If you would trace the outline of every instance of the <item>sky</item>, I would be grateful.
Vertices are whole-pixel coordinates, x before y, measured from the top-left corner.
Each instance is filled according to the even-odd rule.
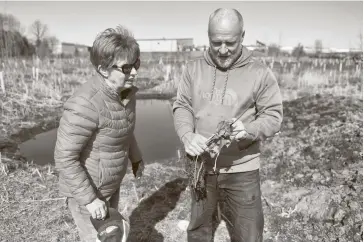
[[[107,28],[114,27],[121,23],[132,31],[136,39],[155,38],[194,38],[194,45],[208,45],[207,27],[209,15],[216,9],[221,7],[237,9],[242,14],[245,24],[245,35],[244,44],[248,45],[253,44],[258,40],[267,44],[275,43],[284,46],[295,46],[299,43],[312,48],[316,39],[321,40],[324,48],[359,48],[359,35],[363,30],[363,1],[350,2],[330,1],[237,1],[230,2],[220,1],[114,1],[107,2],[95,1],[15,1],[9,0],[0,2],[0,12],[13,14],[21,23],[24,27],[26,36],[30,37],[29,26],[37,19],[48,25],[50,35],[56,36],[60,41],[82,44],[91,46],[97,34]]]

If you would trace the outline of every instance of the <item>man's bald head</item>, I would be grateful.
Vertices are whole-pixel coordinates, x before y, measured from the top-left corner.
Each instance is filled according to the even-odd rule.
[[[221,8],[216,10],[210,15],[208,29],[208,34],[210,45],[209,52],[210,56],[218,68],[223,69],[227,69],[231,67],[238,59],[241,55],[242,51],[242,43],[244,38],[245,32],[243,29],[243,19],[241,15],[237,10],[233,9],[225,9]]]
[[[209,18],[208,33],[209,34],[217,28],[228,28],[232,30],[235,29],[240,29],[241,33],[243,33],[244,29],[244,24],[242,15],[235,9],[233,9],[219,8],[212,13]]]

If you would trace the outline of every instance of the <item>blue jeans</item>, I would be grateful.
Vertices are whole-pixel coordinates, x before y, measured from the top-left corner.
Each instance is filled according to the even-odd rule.
[[[93,226],[90,220],[90,218],[91,214],[89,212],[86,207],[79,204],[77,202],[74,198],[67,198],[67,201],[68,207],[71,212],[73,218],[78,230],[80,239],[83,242],[95,242],[97,238],[97,232]],[[118,209],[119,198],[120,188],[112,195],[112,196],[106,199],[108,207],[112,207],[113,208]]]
[[[218,201],[222,200],[224,207],[222,210],[222,217],[226,220],[226,224],[228,228],[232,242],[263,242],[263,237],[264,219],[262,207],[259,170],[245,172],[213,175],[206,175],[207,198],[197,202],[193,199],[194,193],[192,188],[191,219],[187,231],[188,242],[209,242],[213,240],[214,226],[214,222],[213,217],[217,208]]]

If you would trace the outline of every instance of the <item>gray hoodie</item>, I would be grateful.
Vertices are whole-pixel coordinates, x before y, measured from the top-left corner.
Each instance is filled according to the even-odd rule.
[[[204,52],[203,57],[197,58],[188,62],[180,80],[176,100],[173,106],[174,119],[176,132],[181,139],[188,132],[198,133],[207,138],[215,132],[217,124],[221,121],[240,117],[248,133],[248,138],[239,142],[234,142],[227,148],[222,149],[217,161],[217,167],[228,172],[235,166],[239,165],[239,171],[253,170],[259,168],[259,158],[260,154],[259,141],[271,136],[279,131],[282,123],[283,109],[279,86],[271,70],[261,62],[252,58],[252,52],[243,46],[242,54],[236,62],[226,72],[217,68],[211,58],[208,51]],[[207,166],[212,167],[214,162],[208,159]]]

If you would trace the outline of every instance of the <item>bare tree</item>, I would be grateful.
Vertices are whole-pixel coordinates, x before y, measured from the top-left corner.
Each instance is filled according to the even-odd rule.
[[[23,27],[19,21],[16,17],[10,14],[6,14],[0,13],[0,57],[3,58],[11,57],[12,56],[27,55],[32,52],[31,47],[28,41],[22,32]]]
[[[318,40],[315,40],[314,46],[316,54],[320,54],[322,52],[323,48],[322,40],[316,39]]]
[[[48,37],[44,39],[48,44],[48,46],[52,53],[53,53],[54,50],[59,43],[59,42],[58,38],[54,36],[49,36],[51,37]]]
[[[30,30],[33,35],[34,35],[36,42],[36,47],[39,47],[43,39],[44,39],[48,32],[48,27],[47,25],[42,23],[40,20],[37,20],[31,25]]]
[[[20,31],[22,27],[18,19],[14,16],[10,14],[6,14],[0,13],[0,30],[7,31],[16,31],[20,32]]]
[[[296,57],[297,61],[299,61],[301,57],[305,56],[306,54],[304,50],[304,48],[302,44],[300,43],[295,47],[294,48],[292,52],[292,56],[295,57]]]
[[[268,47],[267,51],[269,56],[275,56],[275,57],[279,56],[280,52],[280,48],[279,45],[275,44],[270,44]]]

